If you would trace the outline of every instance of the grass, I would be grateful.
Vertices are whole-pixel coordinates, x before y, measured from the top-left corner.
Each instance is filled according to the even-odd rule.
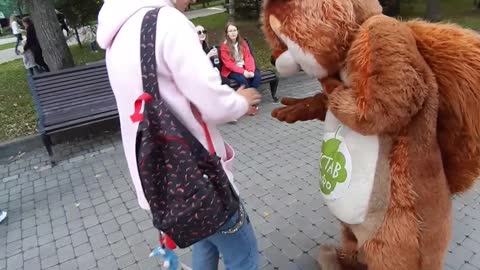
[[[22,60],[16,60],[11,62],[0,64],[0,125],[3,127],[0,130],[0,141],[8,140],[13,138],[32,134],[36,133],[36,116],[31,95],[26,80],[26,76],[27,72],[23,66]],[[455,22],[463,26],[475,29],[480,29],[480,14],[478,10],[473,10],[473,4],[471,0],[441,0],[442,15],[445,21]],[[255,57],[257,63],[261,69],[269,69],[273,68],[270,62],[270,49],[266,43],[260,28],[259,22],[255,20],[237,20],[236,23],[238,25],[241,35],[249,39],[253,45]],[[191,20],[195,25],[202,24],[208,31],[209,45],[219,45],[224,39],[224,27],[229,18],[228,14],[224,13],[214,15]],[[72,45],[71,50],[75,60],[76,65],[80,65],[90,62],[96,61],[104,58],[104,52],[94,53],[90,52],[87,46],[83,49]],[[423,17],[425,13],[425,6],[422,0],[409,0],[401,5],[402,15],[403,19],[419,17]]]
[[[465,27],[470,28],[476,30],[480,30],[480,10],[474,10],[473,1],[469,0],[440,0],[440,7],[442,19],[443,22],[447,22],[456,23]],[[423,17],[425,16],[426,7],[425,0],[408,0],[401,2],[401,16],[405,19]]]
[[[9,48],[14,48],[16,43],[17,42],[12,42],[14,43],[1,44],[0,47],[0,51],[2,50],[11,49]]]
[[[12,139],[17,137],[29,135],[33,134],[37,132],[37,118],[32,97],[27,82],[27,71],[23,65],[23,61],[20,59],[0,64],[0,122],[2,127],[0,130],[0,142]],[[104,54],[103,50],[97,53],[90,52],[87,47],[81,48],[76,45],[70,47],[75,61],[76,65],[82,65],[86,63],[104,59]]]
[[[224,5],[225,1],[223,0],[217,0],[215,1],[210,1],[209,5],[205,5],[205,8],[213,7],[217,6],[221,6]],[[204,8],[203,4],[201,3],[197,3],[190,5],[190,10],[195,10]]]

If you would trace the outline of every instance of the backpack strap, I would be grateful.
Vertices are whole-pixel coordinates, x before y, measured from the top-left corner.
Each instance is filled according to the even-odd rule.
[[[134,104],[134,112],[131,116],[131,119],[134,123],[143,121],[143,113],[140,112],[143,104],[149,102],[153,99],[158,101],[162,100],[159,89],[157,74],[156,51],[157,20],[159,11],[163,7],[158,7],[147,12],[143,19],[141,29],[141,47],[140,51],[141,61],[141,66],[143,89],[144,93],[138,97]],[[195,106],[194,115],[196,110],[198,112],[199,120],[204,131],[207,141],[210,154],[216,153],[214,147],[208,128]]]

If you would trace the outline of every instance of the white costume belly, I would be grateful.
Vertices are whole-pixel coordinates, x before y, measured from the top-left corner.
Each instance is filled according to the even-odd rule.
[[[330,211],[339,219],[348,224],[360,224],[364,221],[367,214],[371,193],[373,188],[376,168],[379,151],[379,138],[376,136],[364,136],[350,129],[344,125],[329,111],[327,111],[324,127],[324,139],[322,146],[320,165],[320,190]]]

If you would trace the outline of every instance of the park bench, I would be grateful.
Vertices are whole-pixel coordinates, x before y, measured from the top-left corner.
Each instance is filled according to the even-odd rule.
[[[45,146],[49,155],[52,166],[56,163],[53,152],[51,136],[57,133],[68,130],[101,122],[118,118],[118,113],[115,98],[109,80],[107,69],[104,61],[99,61],[82,66],[66,69],[59,71],[39,74],[29,77],[28,80],[38,118],[38,126],[44,146]],[[270,83],[271,94],[274,102],[278,101],[276,94],[278,83],[278,76],[271,70],[261,71],[262,77],[261,83]],[[230,80],[229,85],[235,89],[240,86],[234,81]]]
[[[38,127],[44,144],[48,152],[52,165],[56,165],[53,153],[51,135],[63,131],[112,119],[118,118],[118,113],[115,99],[110,84],[105,62],[99,62],[94,64],[66,69],[56,72],[43,73],[28,78],[29,83],[38,117]]]
[[[260,70],[261,76],[261,84],[269,83],[270,85],[270,89],[272,98],[275,104],[276,103],[277,103],[279,99],[276,95],[277,90],[279,81],[279,79],[277,75],[273,70],[267,69],[265,70]],[[240,86],[237,82],[232,79],[227,78],[228,82],[228,84],[231,88],[238,89]],[[254,52],[253,47],[248,39],[244,38],[246,41],[249,47],[251,53],[254,59],[256,59]],[[220,65],[224,64],[221,61]],[[216,47],[220,49],[220,46]]]

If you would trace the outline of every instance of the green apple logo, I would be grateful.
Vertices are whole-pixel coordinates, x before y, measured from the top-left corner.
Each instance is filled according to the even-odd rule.
[[[345,157],[342,153],[338,151],[340,146],[342,142],[337,138],[338,131],[340,130],[341,126],[339,126],[336,131],[334,138],[329,139],[323,143],[322,148],[322,154],[320,162],[320,168],[321,178],[320,189],[324,194],[329,195],[335,190],[337,183],[343,183],[347,178],[346,162]]]

